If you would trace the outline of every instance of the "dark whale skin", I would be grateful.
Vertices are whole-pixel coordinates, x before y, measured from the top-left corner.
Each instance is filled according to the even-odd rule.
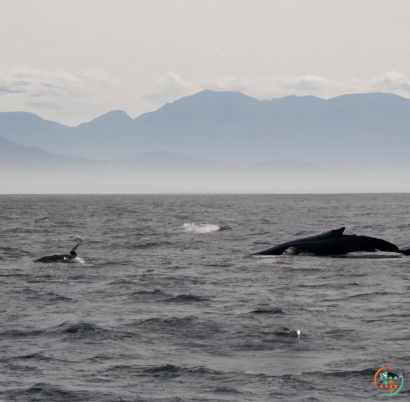
[[[258,252],[253,255],[281,255],[290,247],[296,248],[300,252],[305,252],[320,256],[339,255],[343,255],[352,252],[373,252],[380,251],[393,252],[408,255],[410,250],[401,250],[395,245],[384,240],[368,236],[348,235],[344,235],[344,227],[340,229],[331,231],[318,235],[299,239],[285,243]]]
[[[69,262],[77,257],[77,254],[75,250],[79,247],[82,242],[82,239],[79,239],[79,242],[73,248],[70,252],[69,254],[64,254],[48,256],[45,256],[35,260],[32,262],[39,263],[65,263]]]
[[[342,237],[345,229],[343,226],[342,228],[335,230],[328,231],[321,234],[300,239],[295,240],[278,245],[258,252],[254,253],[254,255],[280,255],[284,253],[289,247],[298,247],[299,245],[313,243],[318,241],[331,239],[338,238]]]
[[[33,261],[36,263],[66,263],[70,261],[72,259],[77,257],[69,254],[62,254],[64,255],[59,255],[45,256],[40,258],[36,260]]]

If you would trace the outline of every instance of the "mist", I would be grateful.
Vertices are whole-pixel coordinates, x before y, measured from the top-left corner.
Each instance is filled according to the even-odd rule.
[[[46,169],[42,168],[26,169],[1,167],[0,194],[119,194],[190,193],[302,193],[310,194],[321,193],[345,193],[406,192],[410,191],[410,185],[408,181],[410,170],[395,171],[391,169],[359,168],[331,169],[310,168],[300,169],[263,168],[252,166],[237,166],[206,168],[169,168],[141,167],[134,169],[100,163],[91,167]]]

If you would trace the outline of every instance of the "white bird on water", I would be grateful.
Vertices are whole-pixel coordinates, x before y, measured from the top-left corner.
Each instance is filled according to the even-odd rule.
[[[298,338],[300,338],[301,332],[298,328],[296,331],[296,333]]]

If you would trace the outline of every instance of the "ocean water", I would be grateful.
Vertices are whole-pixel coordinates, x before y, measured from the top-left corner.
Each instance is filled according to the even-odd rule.
[[[78,402],[83,401],[365,401],[385,400],[372,381],[377,369],[387,366],[400,370],[404,376],[404,386],[394,400],[410,400],[410,330],[410,258],[367,259],[297,256],[253,257],[251,253],[281,242],[346,226],[348,232],[380,237],[406,248],[410,247],[409,195],[184,195],[98,196],[0,196],[0,401]],[[31,261],[45,255],[69,252],[78,237],[84,240],[77,253],[86,260],[84,264],[36,264]],[[300,339],[290,331],[301,330]]]

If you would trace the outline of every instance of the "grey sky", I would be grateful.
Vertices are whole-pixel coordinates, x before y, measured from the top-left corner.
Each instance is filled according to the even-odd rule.
[[[344,93],[382,91],[410,97],[410,54],[408,50],[410,0],[138,0],[0,0],[0,111],[22,110],[31,111],[51,120],[74,124],[91,119],[112,109],[125,109],[132,117],[156,109],[164,103],[206,88],[238,90],[261,99],[296,94],[312,94],[327,98]]]

